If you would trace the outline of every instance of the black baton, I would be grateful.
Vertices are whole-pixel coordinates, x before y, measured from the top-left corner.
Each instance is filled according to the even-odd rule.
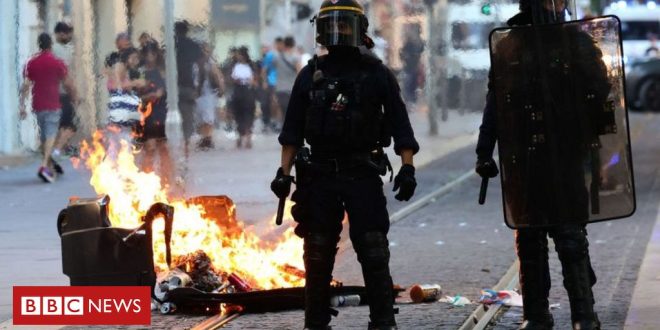
[[[286,197],[282,198],[280,198],[279,201],[276,220],[276,225],[281,225],[283,221],[284,210],[286,199]]]
[[[485,203],[486,195],[488,187],[489,178],[485,177],[483,178],[482,179],[481,186],[480,190],[478,203],[481,205],[482,205]]]

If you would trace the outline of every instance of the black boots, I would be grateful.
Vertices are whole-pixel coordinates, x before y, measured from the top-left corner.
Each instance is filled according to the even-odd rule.
[[[526,229],[516,230],[516,244],[517,252],[520,262],[520,284],[523,301],[523,322],[520,329],[531,330],[548,330],[553,328],[554,322],[549,309],[548,297],[551,284],[550,279],[548,260],[547,233],[542,230]]]
[[[588,249],[588,242],[586,236],[586,230],[583,227],[579,228],[568,228],[554,232],[556,248],[562,265],[562,272],[564,279],[564,286],[568,294],[571,310],[571,317],[574,330],[593,330],[600,329],[600,323],[597,316],[593,308],[595,301],[593,295],[592,287],[596,282],[596,278],[591,265]]]
[[[395,312],[393,305],[395,298],[393,288],[393,284],[389,269],[389,261],[390,257],[389,244],[385,234],[380,232],[369,232],[352,238],[352,242],[362,268],[363,275],[366,288],[370,312],[370,318],[369,329],[374,330],[387,330],[396,329],[396,324],[394,316]]]
[[[332,279],[332,274],[339,237],[320,233],[309,233],[304,239],[304,260],[306,273],[305,296],[305,329],[329,329],[328,325],[331,319],[332,310],[330,308],[330,283]]]

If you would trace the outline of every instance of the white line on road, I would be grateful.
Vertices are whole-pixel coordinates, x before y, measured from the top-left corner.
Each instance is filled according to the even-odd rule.
[[[394,213],[390,217],[390,222],[392,225],[425,206],[433,202],[439,197],[447,193],[470,178],[477,175],[476,174],[472,168],[470,170],[448,183],[440,187],[428,194]],[[350,245],[350,240],[346,239],[341,242],[338,250],[338,254],[343,253]]]

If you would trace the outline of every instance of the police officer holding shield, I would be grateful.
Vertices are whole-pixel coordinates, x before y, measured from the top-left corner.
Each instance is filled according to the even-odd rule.
[[[595,312],[592,288],[596,281],[589,254],[586,227],[588,222],[624,217],[634,213],[634,196],[629,141],[626,130],[617,130],[617,125],[626,122],[625,106],[620,110],[612,98],[621,92],[614,89],[623,78],[623,72],[608,68],[603,60],[602,44],[597,44],[592,36],[605,33],[618,33],[616,18],[598,18],[591,21],[564,22],[571,0],[520,0],[520,12],[507,22],[509,27],[494,30],[491,34],[491,68],[488,95],[477,148],[476,172],[484,178],[496,177],[499,172],[493,157],[493,149],[498,142],[506,225],[516,229],[516,247],[520,265],[520,282],[523,299],[523,322],[520,329],[552,329],[554,324],[548,303],[550,284],[547,235],[553,238],[562,267],[564,283],[570,302],[573,329],[600,329],[600,323]],[[628,146],[617,151],[627,161],[619,176],[621,182],[626,182],[630,190],[623,189],[612,197],[602,193],[601,170],[609,165],[602,156],[608,144]],[[597,31],[589,31],[599,26],[612,27]],[[600,203],[602,198],[609,198],[608,203]],[[620,49],[616,41],[611,48]]]
[[[295,82],[279,141],[282,146],[282,162],[270,187],[280,199],[288,196],[293,178],[290,173],[296,158],[296,189],[291,198],[296,204],[291,211],[297,223],[296,233],[304,239],[304,260],[306,272],[305,301],[305,327],[309,329],[327,329],[333,312],[330,308],[330,283],[345,211],[350,225],[350,237],[362,268],[370,311],[369,329],[396,329],[393,284],[389,268],[389,245],[387,237],[389,221],[381,176],[392,170],[382,148],[389,147],[393,138],[395,152],[400,155],[403,164],[394,181],[394,191],[398,190],[397,199],[408,201],[412,196],[416,186],[413,155],[419,150],[395,76],[374,56],[360,53],[360,46],[373,47],[373,42],[367,35],[368,22],[361,5],[356,0],[325,0],[316,18],[316,41],[328,49],[329,55],[314,58],[300,72]],[[311,154],[303,147],[305,141],[311,146]]]

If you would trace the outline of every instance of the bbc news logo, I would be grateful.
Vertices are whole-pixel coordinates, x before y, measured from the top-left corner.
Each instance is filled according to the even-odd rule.
[[[151,321],[151,304],[150,287],[104,286],[51,287],[25,286],[21,287],[17,286],[13,288],[13,325],[149,325]]]

